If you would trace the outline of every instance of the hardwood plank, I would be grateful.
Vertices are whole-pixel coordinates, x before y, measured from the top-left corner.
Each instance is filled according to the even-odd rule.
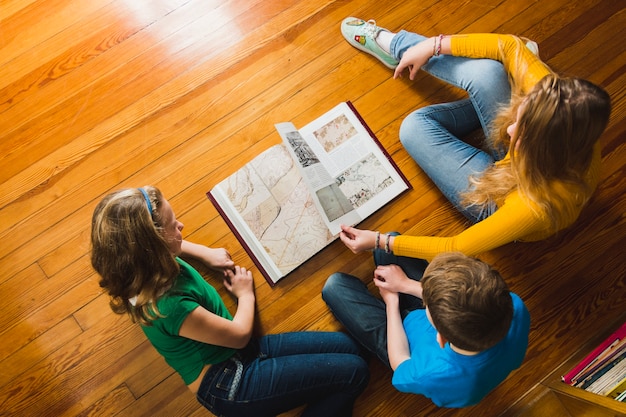
[[[81,19],[83,15],[89,14],[113,0],[95,0],[86,5],[82,5],[70,0],[51,0],[46,2],[35,2],[21,10],[3,22],[3,36],[0,40],[0,48],[2,52],[0,56],[0,65],[7,64],[17,56],[26,52],[34,46],[43,42],[66,27]]]
[[[75,414],[79,417],[87,417],[92,416],[96,417],[111,416],[115,416],[128,407],[132,405],[135,399],[126,386],[122,385],[114,389],[105,396],[78,414]]]
[[[73,318],[70,317],[63,320],[58,324],[49,326],[45,332],[27,344],[17,350],[11,355],[0,361],[0,387],[4,387],[11,383],[15,375],[27,373],[32,366],[38,361],[45,360],[45,356],[58,349],[62,346],[72,342],[82,331]]]
[[[50,300],[56,299],[58,295],[67,292],[69,288],[74,286],[85,278],[83,273],[85,265],[79,265],[72,271],[67,270],[63,280],[55,279],[47,279],[35,263],[2,285],[2,290],[19,296],[14,299],[8,301],[3,311],[5,312],[0,323],[3,330],[9,328],[16,322],[25,319],[24,315],[44,306]],[[71,277],[75,279],[68,279]]]
[[[108,365],[119,360],[125,350],[122,346],[140,343],[145,337],[140,330],[129,325],[126,317],[109,315],[103,320],[65,345],[34,365],[29,371],[14,378],[10,387],[0,394],[0,401],[5,412],[20,415],[41,415],[45,412],[51,415],[58,415],[73,407],[83,410],[81,403],[89,405],[120,384],[110,377],[110,373],[120,370]],[[138,361],[120,361],[120,365],[132,369]],[[78,402],[73,399],[77,394],[82,401]],[[92,360],[86,360],[93,356]]]
[[[21,11],[21,10],[26,8],[37,0],[7,0],[3,2],[3,6],[0,10],[0,22],[11,17]]]
[[[0,333],[4,339],[12,342],[0,345],[0,360],[4,360],[8,356],[32,342],[49,329],[57,325],[74,311],[100,294],[101,290],[94,281],[84,275],[85,267],[75,263],[69,267],[56,277],[47,281],[41,285],[33,287],[25,285],[30,290],[24,294],[22,305],[17,301],[8,302],[7,314],[9,313]],[[90,272],[91,276],[96,275]]]
[[[166,363],[162,356],[159,355],[147,340],[139,346],[143,352],[142,357],[147,356],[151,361],[144,361],[145,366],[141,371],[125,380],[125,384],[135,398],[141,397],[172,375],[176,375],[172,368]]]
[[[184,385],[180,383],[180,377],[177,375],[172,375],[161,384],[156,387],[151,391],[137,400],[120,414],[125,414],[157,416],[188,415],[202,408],[193,395]],[[206,415],[206,409],[202,409],[204,410]]]
[[[134,11],[123,7],[117,2],[103,10],[99,10],[92,19],[76,23],[74,30],[66,30],[54,38],[54,42],[48,42],[29,54],[25,54],[13,60],[10,66],[0,68],[0,79],[7,83],[0,91],[0,114],[15,106],[12,112],[5,116],[7,120],[21,110],[25,115],[27,107],[30,112],[29,117],[19,118],[26,123],[43,111],[28,104],[23,107],[15,107],[26,98],[30,101],[35,97],[49,105],[72,93],[66,87],[61,94],[59,89],[46,88],[60,85],[53,82],[62,79],[68,83],[64,85],[82,85],[78,81],[79,77],[84,79],[82,66],[94,62],[90,73],[96,79],[98,73],[106,73],[110,66],[100,64],[104,61],[98,57],[121,45],[151,24],[157,21],[158,17],[146,14],[139,15],[144,19],[133,19]],[[4,140],[0,148],[4,159],[12,155],[20,156],[19,150],[24,149],[26,153],[32,152],[32,146],[27,147],[20,136],[13,136],[12,140]],[[57,50],[61,48],[67,48],[61,55]],[[46,51],[54,56],[46,57]],[[17,129],[20,125],[14,124],[13,129]],[[20,172],[19,167],[12,172]],[[4,173],[9,177],[9,171]],[[168,10],[163,10],[166,15]],[[34,54],[38,59],[33,59]],[[98,61],[98,65],[93,61]]]

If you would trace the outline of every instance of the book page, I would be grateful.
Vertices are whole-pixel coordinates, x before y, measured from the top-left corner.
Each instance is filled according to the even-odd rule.
[[[311,195],[295,163],[284,145],[276,145],[265,151],[232,175],[220,183],[211,191],[210,196],[219,204],[227,219],[232,225],[231,229],[240,235],[246,248],[260,265],[266,277],[274,283],[308,259],[335,239],[328,229],[312,200]]]
[[[339,234],[341,224],[354,225],[366,218],[408,187],[361,121],[346,103],[342,103],[298,131],[291,123],[283,123],[276,126],[286,144],[290,146],[294,159],[299,160],[304,179],[311,189],[314,200],[332,234]]]
[[[287,148],[298,165],[304,180],[310,190],[313,201],[331,234],[336,235],[340,232],[340,224],[356,224],[360,219],[351,202],[341,189],[335,178],[333,178],[307,142],[293,124],[289,123],[276,124],[277,130],[285,142]]]

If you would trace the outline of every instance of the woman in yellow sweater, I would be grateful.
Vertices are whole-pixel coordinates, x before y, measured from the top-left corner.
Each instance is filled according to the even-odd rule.
[[[351,45],[374,56],[394,71],[394,79],[407,70],[411,81],[420,69],[468,92],[468,99],[425,107],[410,114],[401,125],[400,138],[404,147],[442,192],[473,224],[458,235],[449,237],[391,235],[345,226],[339,238],[355,253],[373,249],[384,249],[395,255],[430,260],[440,252],[459,251],[471,256],[517,240],[531,241],[544,239],[573,223],[597,186],[600,161],[599,137],[606,127],[610,112],[610,98],[603,89],[586,80],[556,76],[537,56],[536,45],[511,35],[483,34],[426,37],[404,31],[393,33],[361,19],[347,18],[342,23],[342,34]],[[481,126],[487,139],[483,150],[462,141],[464,136]]]

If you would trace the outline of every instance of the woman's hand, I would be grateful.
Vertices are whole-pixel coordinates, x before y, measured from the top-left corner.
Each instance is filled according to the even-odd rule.
[[[409,69],[409,79],[413,80],[422,66],[426,64],[433,55],[433,53],[435,38],[429,38],[407,49],[404,53],[399,63],[394,72],[393,79],[401,77],[404,70]]]
[[[225,270],[226,277],[224,280],[224,285],[229,292],[230,292],[238,299],[244,296],[250,295],[254,296],[254,284],[252,274],[250,271],[243,267],[237,265],[232,269]]]
[[[355,254],[360,252],[374,249],[376,242],[376,232],[367,230],[361,230],[345,225],[341,225],[342,230],[339,235],[341,241]]]

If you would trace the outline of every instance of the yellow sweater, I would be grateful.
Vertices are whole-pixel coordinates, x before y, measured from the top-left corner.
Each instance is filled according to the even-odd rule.
[[[484,220],[471,226],[456,236],[446,237],[413,236],[401,235],[394,238],[393,251],[396,255],[414,257],[430,260],[439,253],[450,251],[459,251],[471,256],[487,251],[517,240],[532,241],[542,240],[553,234],[550,221],[545,214],[522,197],[519,192],[515,191],[508,195],[496,212]],[[526,93],[540,80],[551,72],[533,53],[523,47],[518,57],[516,37],[508,35],[488,34],[454,35],[451,40],[452,55],[474,58],[488,58],[501,61],[521,89],[522,93]],[[599,178],[600,148],[599,142],[594,148],[594,153],[590,169],[586,176],[589,185],[595,189]],[[564,228],[574,222],[582,209],[582,205],[578,211],[565,221]],[[508,152],[504,159],[511,158]]]

